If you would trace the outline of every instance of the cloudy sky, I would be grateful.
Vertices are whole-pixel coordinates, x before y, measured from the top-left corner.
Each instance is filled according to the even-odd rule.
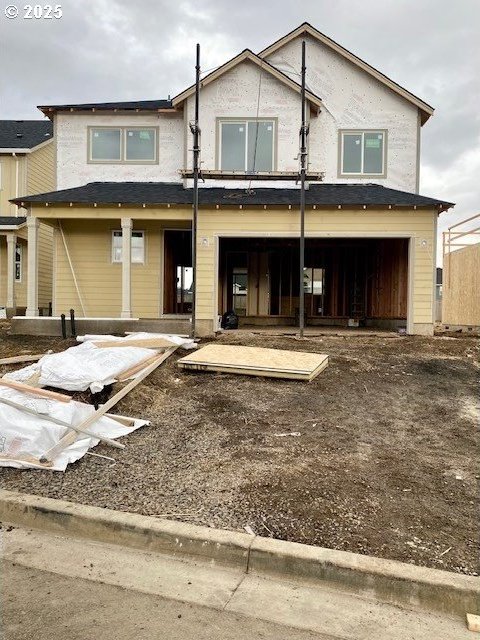
[[[441,227],[480,212],[480,71],[480,0],[375,0],[304,0],[300,2],[281,0],[180,0],[176,2],[159,0],[60,0],[63,16],[59,19],[23,19],[24,3],[12,2],[20,8],[19,18],[7,19],[3,11],[12,0],[0,0],[0,118],[24,119],[42,116],[34,107],[38,104],[160,98],[175,94],[192,82],[195,42],[202,43],[202,69],[214,68],[246,47],[258,51],[305,20],[435,107],[436,113],[423,128],[422,151],[421,193],[457,202],[454,212],[440,216]]]

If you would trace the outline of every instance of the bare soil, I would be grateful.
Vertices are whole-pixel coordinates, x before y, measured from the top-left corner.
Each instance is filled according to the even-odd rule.
[[[260,535],[383,557],[466,574],[477,574],[478,534],[477,509],[479,394],[479,341],[471,337],[321,337],[297,342],[296,338],[228,332],[218,339],[224,343],[328,353],[330,366],[311,383],[232,375],[181,371],[176,365],[177,353],[118,404],[118,412],[151,420],[151,424],[123,439],[128,448],[120,452],[99,444],[95,452],[114,457],[117,463],[89,456],[69,466],[65,473],[0,469],[3,488],[105,507],[182,520],[208,526],[242,530],[246,524]],[[51,348],[59,351],[73,343],[57,339],[9,335],[7,323],[0,328],[0,357]],[[9,369],[0,367],[0,376]]]

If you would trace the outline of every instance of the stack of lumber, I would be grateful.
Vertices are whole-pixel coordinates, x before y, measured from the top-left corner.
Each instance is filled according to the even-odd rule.
[[[310,381],[328,366],[328,356],[324,354],[241,346],[210,344],[184,357],[178,361],[178,366],[184,369],[193,370],[221,372],[255,376],[260,376]]]

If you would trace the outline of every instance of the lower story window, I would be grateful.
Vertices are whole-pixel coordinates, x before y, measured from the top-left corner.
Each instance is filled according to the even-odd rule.
[[[15,281],[20,282],[22,281],[23,263],[23,248],[21,244],[16,244],[15,251]]]
[[[131,248],[131,262],[142,264],[145,262],[145,240],[144,231],[136,231],[132,231]],[[120,263],[123,261],[122,250],[122,230],[114,230],[112,233],[112,263]]]

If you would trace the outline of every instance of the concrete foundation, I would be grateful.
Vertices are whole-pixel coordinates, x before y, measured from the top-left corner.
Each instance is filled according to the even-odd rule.
[[[423,323],[425,324],[414,323],[413,328],[413,335],[429,336],[433,336],[434,334],[434,324],[432,323]]]
[[[76,318],[75,321],[77,334],[123,334],[127,331],[142,331],[162,333],[189,334],[191,325],[190,318],[173,318],[145,319],[131,318],[127,319],[115,318]],[[11,333],[18,335],[30,335],[61,336],[61,317],[36,317],[16,316],[12,318]],[[67,318],[67,335],[70,335],[70,325],[69,318]]]

